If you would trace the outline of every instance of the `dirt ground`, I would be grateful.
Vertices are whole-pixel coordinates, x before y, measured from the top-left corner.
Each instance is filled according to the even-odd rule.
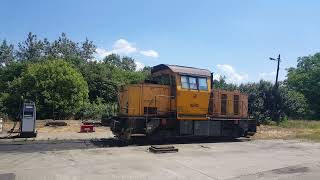
[[[55,126],[57,127],[49,126],[45,126],[46,123],[50,121],[51,122],[53,121],[51,120],[38,120],[36,123],[36,128],[39,134],[40,133],[49,133],[68,132],[78,132],[80,131],[80,127],[82,123],[82,121],[78,120],[65,120],[64,122],[68,123],[67,124],[67,126]],[[3,131],[5,132],[11,130],[14,124],[14,122],[10,121],[9,121],[8,121],[4,123]],[[105,128],[97,127],[95,129],[96,132],[104,132],[105,130]],[[15,130],[18,130],[20,125],[18,121]]]
[[[36,128],[39,134],[40,133],[52,133],[71,132],[78,133],[80,130],[80,125],[83,123],[79,120],[66,120],[63,122],[67,122],[67,126],[55,126],[57,127],[49,126],[45,126],[45,124],[49,121],[53,121],[51,120],[38,120],[36,123]],[[291,129],[281,128],[282,127],[268,126],[262,125],[257,127],[257,132],[255,136],[258,139],[270,139],[280,137],[280,138],[289,137],[293,137],[295,133],[295,131]],[[10,121],[6,121],[8,122],[4,122],[3,128],[3,132],[6,132],[10,130],[14,126],[14,122]],[[95,127],[95,131],[98,132],[105,132],[107,128],[101,127]],[[19,130],[19,122],[18,122],[15,128],[15,130]]]
[[[261,125],[257,127],[257,132],[254,136],[253,138],[256,139],[291,139],[295,137],[296,131],[292,129],[288,129],[275,126],[269,126]]]
[[[81,121],[77,120],[66,120],[67,126],[45,126],[45,124],[49,121],[51,122],[52,120],[38,120],[36,123],[36,129],[38,133],[36,138],[33,139],[36,140],[56,140],[77,139],[91,139],[106,138],[113,137],[113,136],[109,128],[110,127],[98,126],[100,127],[95,127],[95,132],[89,133],[80,133],[80,127],[82,123]],[[8,121],[4,123],[4,124],[2,133],[0,133],[0,137],[4,137],[9,135],[7,132],[12,129],[13,125],[14,127],[14,122]],[[15,130],[16,132],[19,128],[19,123],[17,123]],[[12,141],[19,141],[19,139],[14,140],[13,138]]]
[[[38,120],[36,126],[38,134],[37,138],[34,140],[52,140],[52,139],[56,140],[79,139],[92,139],[107,138],[114,137],[109,127],[105,127],[101,126],[99,127],[95,127],[95,132],[91,133],[79,133],[82,121],[78,120],[66,120],[67,126],[44,126],[49,121],[51,122],[52,120]],[[319,139],[311,138],[307,135],[315,132],[312,132],[318,129],[285,128],[278,126],[261,125],[257,127],[257,133],[250,139],[304,139],[308,140],[319,141]],[[3,131],[0,135],[1,138],[7,135],[6,132],[10,130],[14,125],[14,123],[10,121],[11,122],[5,122],[4,125]],[[19,128],[19,122],[15,128],[16,132]]]

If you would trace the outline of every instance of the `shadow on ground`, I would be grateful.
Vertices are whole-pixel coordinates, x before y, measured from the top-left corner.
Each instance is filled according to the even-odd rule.
[[[190,138],[174,138],[163,141],[154,141],[142,139],[138,139],[130,142],[126,142],[120,141],[114,138],[83,140],[42,140],[32,141],[32,140],[16,142],[12,142],[0,143],[0,153],[9,153],[22,152],[26,153],[46,151],[68,150],[79,149],[105,148],[112,147],[140,146],[155,145],[181,144],[186,144],[209,143],[231,143],[236,142],[249,141],[250,139],[243,138],[239,139],[221,138],[194,138],[188,137]]]

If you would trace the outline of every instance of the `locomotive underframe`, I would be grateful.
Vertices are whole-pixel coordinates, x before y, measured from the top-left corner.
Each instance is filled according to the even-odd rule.
[[[118,138],[128,140],[134,137],[140,136],[144,136],[156,139],[163,139],[172,137],[187,136],[219,137],[231,137],[233,138],[244,137],[252,135],[256,132],[256,121],[252,119],[233,119],[211,118],[209,116],[208,120],[178,120],[173,117],[128,117],[124,116],[122,117],[118,117],[112,120],[110,125],[113,132]]]

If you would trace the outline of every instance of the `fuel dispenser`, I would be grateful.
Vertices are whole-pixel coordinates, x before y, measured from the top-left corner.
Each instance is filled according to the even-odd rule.
[[[34,102],[27,102],[29,103],[24,103],[23,106],[22,116],[20,126],[20,137],[25,137],[23,138],[32,137],[36,137],[37,133],[35,129],[36,125],[36,107]]]

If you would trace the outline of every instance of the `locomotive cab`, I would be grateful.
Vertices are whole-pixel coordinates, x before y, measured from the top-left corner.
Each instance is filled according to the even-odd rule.
[[[171,103],[175,104],[174,109],[177,119],[184,120],[203,120],[207,119],[208,108],[209,102],[211,81],[210,80],[210,71],[203,69],[197,69],[189,67],[173,65],[166,65],[160,64],[160,65],[153,67],[151,72],[153,79],[157,80],[160,79],[159,83],[167,82],[167,85],[169,85],[171,90],[170,95],[173,102]]]

